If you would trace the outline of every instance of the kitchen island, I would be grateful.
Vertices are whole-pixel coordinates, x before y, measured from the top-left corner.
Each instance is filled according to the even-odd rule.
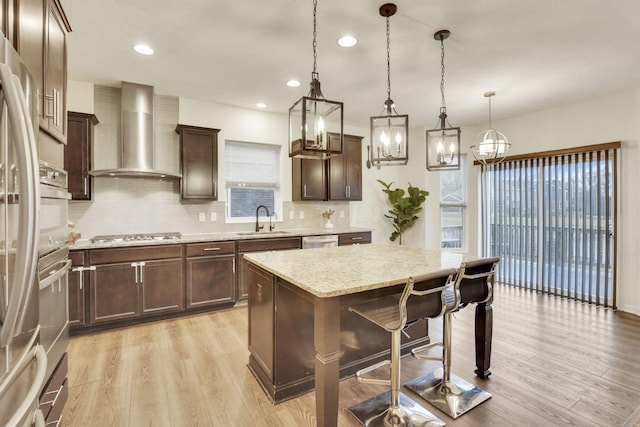
[[[409,277],[433,273],[443,269],[458,268],[462,262],[477,257],[447,252],[432,251],[389,244],[373,244],[318,249],[252,253],[245,256],[249,263],[249,368],[266,392],[276,403],[315,388],[317,426],[333,426],[337,424],[339,379],[352,374],[358,369],[388,357],[389,337],[387,332],[347,311],[349,306],[359,301],[399,292]],[[476,345],[478,372],[488,373],[491,330],[491,306],[489,302],[476,310]],[[427,323],[423,320],[413,325],[409,333],[411,339],[403,338],[403,352],[429,341]]]

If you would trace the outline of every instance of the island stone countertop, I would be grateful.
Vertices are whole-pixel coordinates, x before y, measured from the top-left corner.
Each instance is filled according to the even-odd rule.
[[[189,234],[182,234],[180,238],[168,240],[142,240],[107,242],[93,242],[89,239],[81,239],[73,243],[67,244],[70,250],[144,246],[210,242],[221,241],[278,238],[297,237],[364,232],[369,232],[373,230],[369,228],[347,227],[337,227],[332,229],[322,228],[315,228],[293,229],[253,232],[254,231],[237,231]]]
[[[450,252],[432,251],[394,244],[367,244],[361,245],[319,248],[315,249],[261,252],[246,254],[245,259],[296,286],[316,296],[323,298],[344,295],[405,283],[410,275],[414,277],[447,269],[458,269],[462,262],[477,259],[477,256]]]

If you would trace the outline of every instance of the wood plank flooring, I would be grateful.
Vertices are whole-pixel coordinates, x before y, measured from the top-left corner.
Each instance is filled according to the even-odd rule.
[[[247,368],[247,310],[245,306],[72,338],[69,347],[69,398],[63,414],[62,426],[242,426],[261,427],[315,426],[314,392],[278,405],[272,405]],[[491,375],[487,381],[474,377],[473,306],[462,310],[453,320],[453,372],[490,392],[493,398],[454,421],[426,403],[426,407],[446,421],[448,426],[621,426],[640,405],[640,317],[499,285],[497,285],[494,306],[494,333]],[[384,391],[385,387],[359,383],[352,378],[341,381],[339,426],[358,426],[348,411],[348,407]],[[409,356],[402,359],[402,379],[406,381],[434,369],[435,363],[415,360]],[[442,322],[434,321],[431,326],[433,335],[439,336]]]

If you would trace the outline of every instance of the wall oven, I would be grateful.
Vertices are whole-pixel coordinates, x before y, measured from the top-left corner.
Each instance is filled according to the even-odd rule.
[[[40,218],[37,275],[39,290],[40,343],[46,352],[47,358],[46,376],[47,382],[40,398],[40,408],[47,421],[58,419],[67,397],[66,367],[66,359],[65,355],[69,339],[68,288],[68,281],[71,264],[68,247],[65,246],[67,231],[69,194],[67,187],[67,175],[65,171],[40,161]]]
[[[67,186],[67,173],[63,170],[49,164],[40,160],[40,184],[39,182],[40,196],[39,255],[41,257],[63,246],[67,238],[68,210],[68,201],[70,197]]]

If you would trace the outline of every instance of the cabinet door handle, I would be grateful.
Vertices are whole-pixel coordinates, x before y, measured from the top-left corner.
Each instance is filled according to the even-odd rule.
[[[232,260],[232,273],[235,274],[236,272],[236,261],[235,256]]]
[[[134,284],[137,284],[138,282],[138,263],[131,263],[131,267],[135,268],[134,269]]]
[[[146,264],[145,262],[141,262],[139,263],[138,263],[140,267],[139,272],[139,279],[140,277],[139,283],[144,283],[144,268]]]
[[[217,183],[215,180],[213,183],[213,194],[214,198],[217,198]]]
[[[87,187],[88,189],[88,178],[89,177],[85,176],[83,182],[84,191],[84,195],[87,196],[88,194]]]
[[[347,199],[348,198],[350,198],[350,186],[346,186]]]
[[[306,199],[307,195],[307,186],[305,183],[303,186],[303,197],[305,197]]]
[[[83,288],[83,278],[84,274],[83,273],[85,269],[83,268],[85,267],[76,267],[71,269],[72,272],[77,272],[79,275],[79,289],[82,290]]]
[[[217,247],[213,248],[204,248],[203,251],[220,251],[221,249],[220,247]]]
[[[55,114],[55,110],[53,114],[48,112],[55,109],[55,99],[54,95],[46,95],[44,96],[45,100],[45,104],[44,107],[45,111],[44,113],[44,117],[48,119],[53,119]],[[52,110],[49,109],[49,105],[50,101],[53,105],[54,104],[51,109]]]
[[[59,102],[60,98],[59,93],[60,92],[55,89],[53,89],[54,103],[54,113],[53,111],[54,116],[53,120],[54,126],[58,127],[59,125]]]

